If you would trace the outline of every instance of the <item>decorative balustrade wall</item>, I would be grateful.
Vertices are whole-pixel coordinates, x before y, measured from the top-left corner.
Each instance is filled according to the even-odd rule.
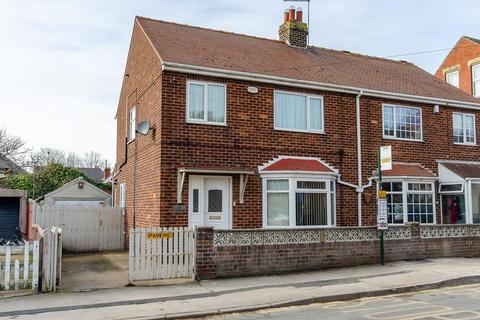
[[[210,228],[198,228],[196,235],[196,278],[202,279],[256,275],[262,275],[298,271],[315,270],[334,267],[341,267],[365,264],[374,264],[379,262],[379,232],[373,227],[354,227],[352,228],[303,229],[266,229],[244,230],[214,230]],[[392,261],[444,257],[480,257],[480,226],[472,225],[445,226],[441,225],[421,226],[417,224],[392,227],[385,231],[385,261]]]

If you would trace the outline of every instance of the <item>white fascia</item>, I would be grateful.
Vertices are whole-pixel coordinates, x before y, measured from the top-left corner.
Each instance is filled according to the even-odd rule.
[[[207,76],[219,77],[233,79],[273,84],[310,89],[353,94],[358,94],[363,91],[362,95],[389,99],[415,102],[419,103],[436,104],[467,109],[480,110],[480,103],[469,102],[413,95],[375,90],[325,83],[273,76],[259,74],[246,72],[228,70],[197,66],[162,61],[162,70]]]

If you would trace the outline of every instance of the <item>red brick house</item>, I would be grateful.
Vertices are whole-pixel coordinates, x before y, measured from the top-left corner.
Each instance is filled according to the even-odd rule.
[[[371,225],[376,224],[376,176],[378,146],[391,145],[393,149],[393,170],[384,173],[385,187],[388,191],[389,221],[400,225],[412,220],[427,223],[472,223],[480,217],[479,202],[480,188],[475,179],[480,178],[479,148],[476,141],[480,102],[475,98],[435,77],[412,64],[306,45],[308,29],[294,9],[285,13],[284,21],[279,29],[280,41],[136,17],[117,112],[117,162],[114,174],[115,205],[126,207],[126,228],[139,227],[211,225],[220,228],[317,227]],[[151,128],[145,135],[136,132],[136,126],[147,119]],[[452,121],[455,117],[462,119],[461,125]]]
[[[438,78],[446,81],[451,84],[476,97],[480,97],[480,40],[471,37],[463,36],[458,41],[454,47],[447,56],[435,74]]]

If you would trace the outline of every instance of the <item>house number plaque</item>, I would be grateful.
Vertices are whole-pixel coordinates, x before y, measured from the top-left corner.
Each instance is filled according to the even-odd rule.
[[[159,239],[166,239],[173,238],[174,235],[173,232],[161,232],[157,233],[148,233],[146,234],[146,238],[150,240]]]

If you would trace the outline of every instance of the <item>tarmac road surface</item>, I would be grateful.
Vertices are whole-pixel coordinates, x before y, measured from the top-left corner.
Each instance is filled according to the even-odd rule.
[[[360,299],[349,301],[314,304],[303,306],[273,309],[264,310],[250,313],[245,313],[217,316],[208,319],[215,320],[275,319],[302,320],[318,319],[327,320],[349,319],[394,320],[405,320],[409,319],[424,320],[480,319],[480,284],[450,287],[405,294]]]

